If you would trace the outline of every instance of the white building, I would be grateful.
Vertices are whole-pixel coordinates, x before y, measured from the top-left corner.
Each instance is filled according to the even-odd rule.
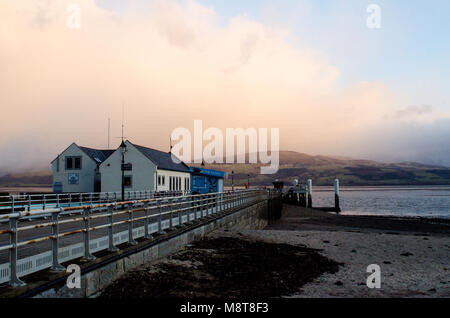
[[[73,143],[54,159],[51,163],[53,174],[53,182],[54,192],[76,193],[77,192],[99,192],[101,189],[101,181],[99,168],[100,164],[114,152],[114,150],[100,150],[79,146],[75,143]]]
[[[168,152],[163,152],[153,149],[141,146],[135,145],[128,141],[125,141],[126,151],[124,155],[124,160],[126,168],[124,174],[125,191],[142,191],[146,190],[157,191],[185,191],[190,190],[190,171],[188,166],[182,162],[176,164],[172,159],[172,155]],[[101,191],[106,192],[120,192],[122,185],[121,181],[122,171],[122,148],[120,147],[100,164],[101,185]]]

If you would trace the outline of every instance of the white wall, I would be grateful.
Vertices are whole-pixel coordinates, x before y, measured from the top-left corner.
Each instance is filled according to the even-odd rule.
[[[130,143],[126,141],[127,151],[125,154],[125,163],[132,163],[132,171],[125,171],[125,176],[132,176],[132,187],[126,187],[124,191],[144,191],[146,190],[155,191],[155,185],[156,165]],[[121,162],[122,158],[121,151],[120,146],[113,154],[100,165],[101,181],[101,192],[120,192],[122,182],[121,177],[122,173],[121,168]]]
[[[157,172],[158,176],[165,176],[165,185],[158,185],[157,188],[158,191],[170,191],[170,187],[169,189],[170,184],[169,177],[181,177],[181,189],[182,191],[189,190],[185,188],[185,178],[188,178],[190,184],[190,177],[191,177],[190,173],[188,173],[173,171],[158,169]]]
[[[53,179],[53,183],[57,182],[61,182],[63,187],[62,192],[94,192],[94,180],[97,168],[97,164],[88,156],[74,143],[59,156],[59,173],[57,170],[57,164],[58,158],[52,162]],[[67,156],[81,157],[81,170],[66,170],[66,165],[65,160]],[[78,174],[79,182],[77,185],[69,184],[68,180],[69,174],[74,173]]]

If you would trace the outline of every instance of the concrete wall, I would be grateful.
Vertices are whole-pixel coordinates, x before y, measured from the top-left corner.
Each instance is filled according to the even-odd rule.
[[[53,182],[61,182],[63,187],[63,192],[94,192],[94,180],[97,169],[97,164],[88,156],[74,143],[73,143],[57,158],[52,162]],[[70,169],[72,170],[66,170],[66,163],[65,161],[68,156],[81,157],[82,159],[81,166],[81,170]],[[79,182],[78,184],[69,184],[68,179],[70,174],[78,174]],[[59,172],[57,167],[59,159]]]
[[[132,187],[125,187],[125,191],[143,191],[147,190],[154,191],[155,189],[156,165],[130,143],[127,140],[127,151],[125,154],[125,163],[132,163],[132,171],[125,171],[125,176],[132,176]],[[122,159],[121,148],[119,147],[113,154],[100,165],[101,181],[101,192],[121,192],[121,177],[122,173],[121,168],[121,163]]]
[[[92,270],[81,276],[81,289],[70,289],[65,285],[65,281],[58,287],[54,287],[38,294],[34,297],[94,297],[98,294],[113,281],[119,278],[127,272],[142,265],[159,259],[184,248],[187,244],[200,239],[206,235],[218,229],[240,230],[243,229],[262,229],[266,227],[270,220],[271,210],[275,205],[270,203],[270,200],[262,199],[262,201],[237,211],[229,211],[222,214],[218,214],[215,219],[205,221],[186,230],[180,229],[181,233],[155,243],[146,246],[141,244],[149,244],[144,242],[133,248],[136,252],[124,257],[110,261],[108,264]],[[97,258],[97,262],[102,261]]]

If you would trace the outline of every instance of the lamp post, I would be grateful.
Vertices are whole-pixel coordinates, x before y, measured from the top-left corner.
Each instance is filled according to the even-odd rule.
[[[126,145],[125,143],[122,139],[122,142],[120,146],[122,155],[121,166],[121,172],[122,177],[121,188],[121,198],[123,202],[125,197],[125,193],[124,172],[125,159]]]

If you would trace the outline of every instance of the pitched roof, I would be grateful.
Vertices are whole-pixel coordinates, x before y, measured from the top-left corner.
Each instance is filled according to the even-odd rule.
[[[101,150],[84,147],[79,146],[79,148],[95,161],[98,164],[102,163],[105,160],[116,150]]]
[[[189,173],[190,171],[188,166],[184,162],[179,163],[175,163],[172,159],[172,154],[167,152],[163,152],[150,148],[132,144],[134,146],[142,153],[148,158],[158,165],[158,169],[174,171],[185,172]]]

